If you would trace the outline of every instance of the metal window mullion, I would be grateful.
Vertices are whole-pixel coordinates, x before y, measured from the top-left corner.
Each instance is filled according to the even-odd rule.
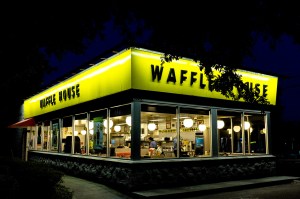
[[[176,110],[177,119],[176,120],[177,125],[175,126],[177,126],[176,131],[177,135],[176,133],[177,141],[177,152],[176,157],[179,158],[180,158],[181,147],[180,132],[181,125],[180,124],[180,107],[177,107]]]
[[[244,122],[245,122],[244,119],[244,112],[242,112],[241,118],[241,122],[242,126],[241,124],[242,128],[242,153],[244,156],[246,151],[245,146],[246,146],[245,141],[245,129],[244,125],[245,127]]]
[[[219,137],[217,126],[217,109],[213,108],[211,110],[211,118],[210,122],[211,130],[210,128],[211,140],[211,156],[213,157],[217,157],[219,154],[219,149],[218,145]]]
[[[75,150],[74,151],[75,145],[75,117],[76,116],[72,115],[72,135],[71,150],[71,154],[74,154]]]
[[[141,159],[141,155],[140,151],[141,151],[140,145],[141,141],[141,102],[137,101],[135,101],[131,103],[131,116],[132,120],[131,129],[130,134],[131,132],[131,158],[132,160],[136,160]]]
[[[272,153],[271,149],[269,148],[271,141],[271,136],[270,132],[271,130],[270,113],[268,112],[266,112],[264,118],[265,122],[264,120],[265,124],[265,140],[266,154],[268,154]]]

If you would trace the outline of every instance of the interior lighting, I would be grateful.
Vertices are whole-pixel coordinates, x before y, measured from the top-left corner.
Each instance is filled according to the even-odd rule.
[[[250,128],[250,124],[247,120],[246,122],[245,120],[244,125],[245,130],[248,130]]]
[[[156,128],[156,124],[154,123],[149,123],[148,126],[148,130],[150,131],[154,131]]]
[[[198,129],[202,132],[206,130],[206,125],[204,124],[199,124]]]
[[[131,126],[131,116],[127,116],[126,119],[126,124],[129,126]]]
[[[190,118],[186,119],[183,120],[183,125],[187,128],[189,128],[193,126],[194,121]]]
[[[86,130],[81,130],[81,134],[84,135],[86,135]]]
[[[237,125],[238,126],[234,126],[233,128],[234,132],[240,132],[241,128],[241,127]]]
[[[217,120],[217,127],[218,129],[222,129],[223,128],[225,124],[223,120]]]
[[[89,121],[89,129],[93,129],[94,125],[94,122],[93,121]]]
[[[121,126],[118,125],[114,126],[115,133],[116,132],[120,132],[121,130]]]
[[[112,128],[113,124],[113,122],[110,118],[109,123],[109,128]],[[108,120],[104,119],[103,124],[106,129],[107,127],[107,121]]]
[[[232,129],[227,129],[228,132],[231,136],[232,132]]]

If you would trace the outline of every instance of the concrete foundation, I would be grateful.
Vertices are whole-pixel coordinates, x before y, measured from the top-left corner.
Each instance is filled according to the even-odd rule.
[[[128,191],[144,190],[156,188],[162,188],[191,185],[195,185],[232,180],[237,180],[272,176],[276,175],[276,157],[271,155],[247,156],[234,156],[207,158],[154,159],[136,160],[124,159],[104,158],[76,155],[70,155],[36,151],[30,151],[28,155],[28,161],[33,161],[49,165],[67,174],[118,187]]]

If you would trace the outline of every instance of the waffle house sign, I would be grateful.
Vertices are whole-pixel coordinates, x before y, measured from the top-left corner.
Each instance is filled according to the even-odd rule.
[[[202,72],[195,62],[190,59],[184,58],[168,63],[161,65],[161,59],[163,53],[156,52],[138,48],[130,48],[120,52],[109,58],[100,62],[60,83],[24,101],[24,112],[25,118],[31,117],[96,99],[117,93],[132,89],[138,90],[160,92],[201,97],[230,100],[218,92],[209,90],[209,83],[202,69]],[[249,88],[253,88],[258,95],[265,96],[271,105],[276,105],[277,85],[278,81],[278,77],[242,70],[237,70],[237,73],[242,76],[242,80],[249,85]]]

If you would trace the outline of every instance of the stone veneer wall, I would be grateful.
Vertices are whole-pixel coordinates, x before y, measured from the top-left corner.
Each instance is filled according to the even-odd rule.
[[[62,171],[66,174],[78,177],[121,188],[128,191],[145,190],[145,189],[169,187],[172,186],[192,185],[240,179],[266,177],[276,175],[276,158],[270,155],[258,156],[216,157],[218,158],[188,158],[152,160],[136,160],[105,158],[101,158],[88,156],[72,155],[44,152],[30,151],[28,157],[28,161],[34,161],[50,165],[55,168]]]

